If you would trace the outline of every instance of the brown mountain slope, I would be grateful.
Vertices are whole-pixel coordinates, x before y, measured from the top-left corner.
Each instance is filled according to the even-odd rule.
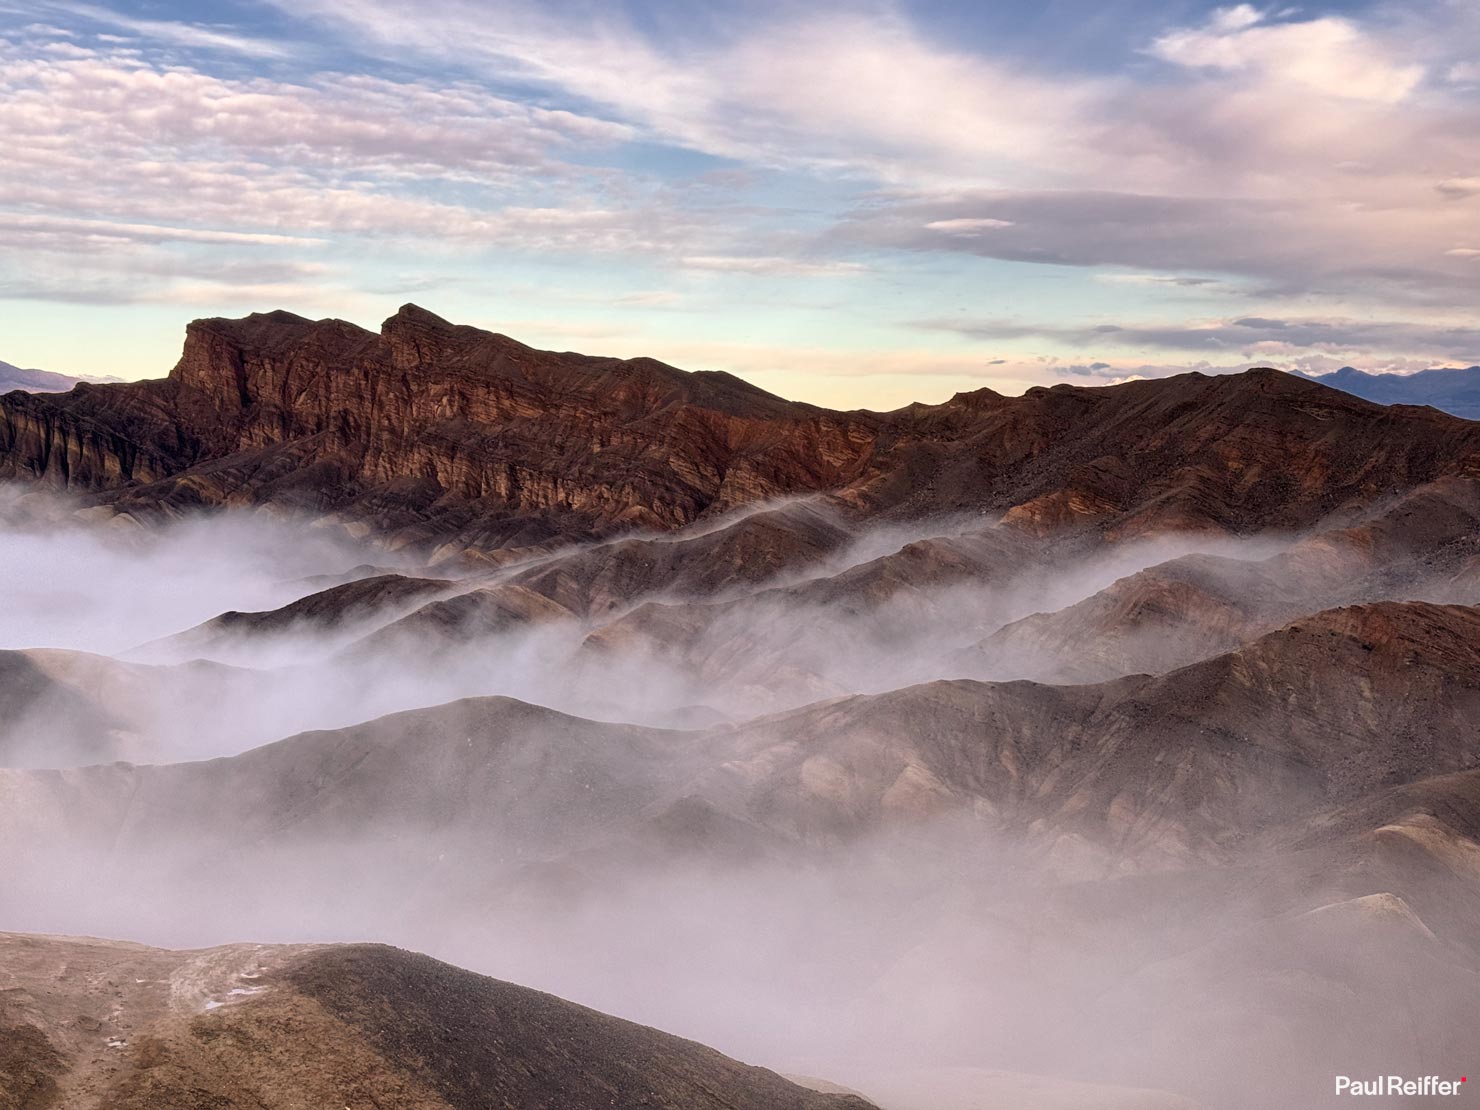
[[[327,642],[350,639],[408,614],[457,588],[452,580],[397,574],[378,574],[331,586],[309,594],[273,610],[248,612],[229,610],[197,626],[140,648],[145,655],[231,655],[234,649],[243,651],[262,646],[262,641],[301,639]]]
[[[1155,678],[1140,676],[1089,687],[950,681],[825,702],[743,724],[684,733],[589,721],[503,698],[473,699],[397,714],[347,729],[308,733],[231,758],[154,767],[118,765],[64,771],[0,771],[0,843],[47,845],[47,850],[4,853],[0,868],[19,900],[30,885],[75,880],[70,864],[54,871],[52,854],[109,875],[122,853],[138,860],[137,882],[175,866],[266,866],[306,849],[375,859],[429,891],[461,865],[489,884],[555,861],[611,856],[642,864],[707,853],[759,855],[840,844],[940,817],[963,815],[1047,853],[1087,850],[1067,867],[1152,868],[1227,857],[1245,839],[1318,810],[1431,776],[1480,768],[1480,612],[1473,608],[1387,603],[1319,614],[1225,655]]]
[[[246,745],[263,742],[264,734],[240,719],[223,726],[219,714],[226,704],[259,704],[269,684],[253,672],[202,661],[167,666],[145,665],[64,649],[34,649],[26,651],[0,651],[0,766],[63,767],[130,759],[141,761],[181,758],[203,730],[241,737]],[[274,727],[264,719],[262,728]]]
[[[1365,602],[1418,599],[1470,604],[1480,600],[1480,582],[1467,573],[1480,545],[1480,482],[1451,479],[1422,486],[1380,505],[1372,513],[1317,530],[1281,552],[1262,558],[1235,558],[1202,554],[1180,557],[1133,574],[1064,609],[1032,615],[1002,627],[959,658],[969,673],[985,666],[996,673],[1055,681],[1100,681],[1127,673],[1164,671],[1234,648],[1313,611]]]
[[[636,528],[671,529],[704,515],[771,498],[827,491],[858,512],[910,517],[953,511],[1006,512],[1012,522],[1036,531],[1092,522],[1120,536],[1173,528],[1245,531],[1306,526],[1324,515],[1449,474],[1476,473],[1480,426],[1427,410],[1381,407],[1273,370],[1213,378],[1196,375],[1096,389],[1061,386],[1007,399],[985,390],[887,414],[830,412],[783,401],[724,374],[687,374],[651,360],[617,360],[535,351],[504,337],[451,324],[409,305],[373,333],[338,320],[313,322],[282,312],[192,323],[181,360],[166,380],[79,388],[61,395],[12,394],[0,399],[0,476],[45,480],[138,512],[240,502],[271,502],[318,512],[339,512],[403,543],[447,540],[481,549]]]
[[[268,500],[317,511],[350,509],[384,529],[410,528],[407,536],[443,536],[469,529],[489,546],[633,525],[666,528],[692,519],[706,509],[843,483],[869,441],[872,421],[790,404],[723,374],[687,374],[651,360],[621,361],[535,351],[506,338],[453,325],[409,305],[375,334],[340,321],[311,322],[284,312],[191,324],[182,358],[167,380],[89,388],[52,398],[6,397],[0,432],[0,475],[43,478],[81,491],[132,488],[118,503],[139,508]]]
[[[428,958],[383,946],[237,945],[188,953],[103,941],[0,933],[0,1106],[29,1110],[199,1110],[292,1110],[307,1106],[393,1106],[407,1110],[608,1110],[613,1106],[679,1110],[867,1110],[865,1099],[809,1091],[763,1069],[743,1065],[705,1047],[531,990],[467,972]]]
[[[1124,536],[1157,530],[1214,528],[1240,532],[1304,526],[1332,513],[1450,473],[1475,473],[1480,425],[1449,419],[1430,410],[1365,408],[1338,394],[1308,390],[1302,380],[1266,368],[1237,375],[1206,377],[1197,373],[1106,388],[1036,387],[1019,398],[1001,398],[987,391],[960,395],[944,405],[901,410],[907,431],[881,453],[881,477],[855,488],[869,503],[919,511],[990,507],[1008,510],[1007,519],[1029,529],[1048,530],[1091,519]]]

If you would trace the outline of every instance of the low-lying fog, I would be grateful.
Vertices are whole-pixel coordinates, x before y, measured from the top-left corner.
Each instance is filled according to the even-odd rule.
[[[881,595],[868,586],[807,592],[921,540],[944,540],[971,552],[972,541],[993,532],[979,518],[864,530],[836,552],[749,589],[693,598],[658,590],[595,616],[543,612],[471,638],[456,624],[399,620],[425,603],[504,588],[524,571],[556,561],[563,552],[535,554],[495,571],[453,562],[428,567],[406,554],[354,543],[341,532],[266,513],[228,512],[145,529],[124,518],[85,524],[62,502],[34,495],[0,506],[0,576],[9,596],[0,620],[0,648],[30,652],[28,664],[68,688],[101,694],[113,716],[100,739],[94,716],[82,713],[82,734],[45,699],[35,706],[47,719],[9,727],[8,766],[57,767],[116,759],[159,763],[229,755],[306,730],[339,727],[394,712],[472,696],[501,695],[596,719],[684,729],[738,721],[835,696],[879,692],[945,677],[988,679],[1035,677],[1021,655],[971,649],[997,629],[1032,612],[1058,610],[1142,569],[1194,551],[1258,560],[1288,546],[1285,540],[1230,541],[1212,537],[1170,537],[1069,554],[1048,566],[991,551],[994,565],[937,585],[924,581]],[[220,614],[270,611],[340,583],[386,574],[450,581],[443,591],[355,614],[332,629],[313,617],[250,635],[206,624]],[[671,650],[667,620],[647,625],[640,618],[656,607],[689,632],[682,655]],[[692,535],[711,535],[724,526],[706,521]],[[657,538],[668,545],[689,537],[686,532]]]
[[[570,773],[552,737],[549,756],[510,759],[509,797],[534,799],[503,826],[478,812],[491,802],[470,788],[427,803],[414,781],[376,784],[374,806],[349,795],[322,825],[285,839],[255,827],[232,847],[198,837],[185,791],[212,789],[225,804],[282,811],[294,798],[254,794],[265,784],[320,783],[333,756],[284,754],[271,774],[225,765],[153,786],[148,814],[136,812],[127,767],[28,776],[0,771],[0,804],[27,842],[3,844],[0,929],[103,935],[174,946],[234,941],[383,940],[634,1018],[754,1062],[889,1092],[892,1106],[1192,1106],[1171,1097],[1054,1087],[1033,1103],[970,1101],[1017,1088],[973,1069],[1007,1069],[1085,1081],[1193,1091],[1210,1106],[1272,1105],[1314,1057],[1355,1043],[1341,1025],[1251,1034],[1258,996],[1242,994],[1248,977],[1279,974],[1272,948],[1230,945],[1215,961],[1196,954],[1212,931],[1257,928],[1266,917],[1305,907],[1288,886],[1132,878],[1067,890],[1038,873],[976,815],[729,857],[705,838],[725,839],[710,824],[688,828],[662,814],[629,845],[561,839],[582,810],[575,790],[552,794],[562,800],[539,809],[548,781]],[[460,625],[402,621],[426,602],[508,587],[527,566],[433,565],[352,541],[333,528],[238,511],[145,529],[126,521],[81,519],[72,505],[33,495],[0,501],[0,755],[12,769],[205,760],[235,754],[306,731],[358,724],[397,711],[498,694],[600,721],[721,731],[728,724],[847,693],[879,692],[940,678],[1019,678],[1022,661],[972,648],[1008,622],[1088,598],[1121,577],[1190,552],[1262,560],[1288,548],[1291,538],[1241,542],[1191,536],[1057,553],[1052,562],[1013,562],[983,520],[870,530],[816,561],[749,592],[633,598],[598,617],[513,614],[496,630],[467,639]],[[435,592],[324,630],[316,618],[254,637],[203,625],[222,613],[272,610],[341,582],[394,573],[450,581]],[[940,538],[971,572],[923,576],[900,590],[837,587],[838,576],[913,544]],[[655,625],[658,638],[597,634],[648,600],[674,609]],[[619,768],[603,767],[605,798],[649,804]],[[685,752],[686,738],[643,733],[633,749]],[[1266,1073],[1242,1093],[1240,1068],[1260,1059]],[[544,725],[529,724],[520,752],[539,753]],[[468,831],[510,828],[509,842]],[[686,628],[680,653],[661,638]],[[405,744],[432,742],[409,726]]]

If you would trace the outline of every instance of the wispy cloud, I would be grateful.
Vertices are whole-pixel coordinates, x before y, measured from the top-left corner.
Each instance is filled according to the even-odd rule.
[[[1017,61],[933,42],[897,12],[866,19],[835,11],[742,22],[728,35],[691,42],[654,39],[612,13],[574,27],[563,8],[504,1],[494,17],[462,0],[431,0],[413,12],[385,0],[308,0],[291,10],[336,28],[365,47],[453,59],[471,73],[503,67],[584,102],[658,140],[732,158],[886,183],[933,202],[880,207],[846,225],[864,239],[919,250],[961,251],[1014,261],[1248,273],[1294,289],[1380,282],[1410,291],[1434,284],[1452,298],[1457,274],[1436,263],[1468,214],[1440,212],[1424,193],[1469,197],[1480,146],[1473,113],[1437,90],[1417,93],[1444,50],[1444,9],[1434,6],[1425,34],[1341,15],[1269,14],[1246,4],[1222,8],[1195,25],[1168,28],[1139,47],[1166,66],[1161,74],[1040,72]],[[915,219],[912,230],[887,226],[896,212]],[[994,195],[1014,199],[1012,209],[993,208]],[[981,203],[957,203],[964,189]]]
[[[680,259],[680,264],[688,269],[707,270],[735,273],[775,275],[780,274],[814,276],[855,274],[867,271],[865,264],[839,261],[818,261],[792,257],[770,256],[687,256]]]
[[[61,216],[36,215],[0,212],[0,228],[15,242],[17,238],[33,242],[56,242],[75,241],[85,244],[97,244],[112,240],[156,243],[179,242],[236,245],[296,246],[307,247],[324,245],[325,239],[301,236],[140,223],[129,223]]]
[[[1260,82],[1286,83],[1334,98],[1396,102],[1410,95],[1425,75],[1424,66],[1403,60],[1380,38],[1368,33],[1349,19],[1334,16],[1274,21],[1247,3],[1215,10],[1202,26],[1173,30],[1153,41],[1149,53],[1175,65],[1249,75]]]
[[[91,23],[127,32],[132,37],[186,47],[228,52],[257,58],[286,58],[292,54],[292,49],[283,43],[246,35],[196,22],[136,18],[100,5],[42,0],[34,9],[39,13],[76,17]]]
[[[988,341],[1035,338],[1081,350],[1152,349],[1176,352],[1222,352],[1227,354],[1288,355],[1303,352],[1372,353],[1423,352],[1437,359],[1480,360],[1480,326],[1465,324],[1250,316],[1214,320],[1167,323],[1105,322],[1081,325],[1001,319],[939,319],[919,322],[918,327]]]
[[[1201,279],[1165,279],[1166,272],[1192,270],[1254,279],[1262,290],[1294,293],[1375,294],[1390,300],[1432,300],[1457,304],[1470,303],[1473,277],[1460,258],[1445,253],[1474,226],[1470,213],[1437,205],[1378,211],[1317,196],[1278,198],[1147,194],[1061,190],[901,195],[861,207],[840,222],[830,235],[849,246],[928,252],[950,251],[1009,261],[1083,267],[1119,266],[1146,273],[1144,280],[1189,285]],[[993,212],[994,226],[983,234],[941,235],[936,226],[973,218],[976,212]]]

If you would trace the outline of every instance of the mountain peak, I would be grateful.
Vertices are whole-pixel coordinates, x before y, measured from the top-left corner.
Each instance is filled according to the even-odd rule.
[[[418,305],[408,302],[400,307],[395,314],[382,323],[382,334],[399,328],[414,327],[446,331],[455,331],[457,326],[445,319]]]
[[[515,342],[475,327],[455,324],[413,303],[407,303],[383,322],[380,334],[389,346],[392,365],[399,370],[415,369],[472,345],[498,341],[514,347]]]

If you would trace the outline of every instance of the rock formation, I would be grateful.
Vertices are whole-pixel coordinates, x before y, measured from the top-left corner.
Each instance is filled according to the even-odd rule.
[[[331,545],[282,580],[252,564],[271,589],[91,652],[51,646],[44,612],[0,641],[0,921],[36,932],[109,932],[195,946],[247,937],[383,939],[698,1036],[730,1052],[838,1080],[897,1110],[929,1105],[1257,1107],[1317,1105],[1354,1055],[1424,1075],[1462,1065],[1480,991],[1480,426],[1426,408],[1385,407],[1273,370],[1000,395],[984,390],[890,412],[834,412],[781,400],[727,375],[533,349],[407,306],[377,332],[280,313],[195,323],[168,379],[0,397],[0,469],[14,537],[106,537],[122,592],[176,536],[210,561],[212,528],[286,515]],[[246,946],[183,954],[97,942],[6,937],[0,956],[0,1105],[288,1105],[290,1086],[330,1105],[853,1106],[660,1034],[391,948]],[[134,1023],[116,1046],[102,1034],[120,1013]]]

